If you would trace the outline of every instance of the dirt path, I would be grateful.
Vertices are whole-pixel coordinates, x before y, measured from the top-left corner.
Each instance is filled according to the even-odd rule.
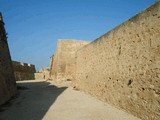
[[[82,92],[73,90],[72,88],[68,88],[64,85],[60,85],[50,84],[50,82],[42,81],[24,81],[26,82],[22,82],[18,83],[19,89],[19,94],[17,98],[12,100],[7,104],[0,108],[0,120],[139,120],[139,119],[123,111],[119,110],[88,95]]]

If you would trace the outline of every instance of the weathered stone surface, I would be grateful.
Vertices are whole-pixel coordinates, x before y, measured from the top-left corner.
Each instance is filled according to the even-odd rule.
[[[66,80],[68,79],[73,80],[75,77],[76,62],[76,58],[75,58],[77,50],[81,48],[85,45],[86,45],[91,41],[77,40],[59,40],[58,42],[56,51],[53,59],[51,65],[51,74],[50,72],[51,78],[53,78],[55,80]]]
[[[31,80],[35,79],[34,76],[35,71],[36,73],[35,66],[34,65],[26,63],[14,61],[12,61],[13,69],[14,69],[14,73],[16,81],[27,80]]]
[[[158,2],[153,5],[138,14],[115,28],[102,36],[88,45],[77,51],[77,62],[76,79],[75,83],[77,87],[92,94],[105,101],[115,106],[126,110],[134,115],[139,117],[145,120],[160,120],[160,2]]]
[[[0,105],[4,103],[8,100],[13,96],[16,94],[16,86],[15,79],[12,66],[11,58],[9,50],[7,41],[6,32],[4,27],[3,18],[2,20],[2,15],[0,12]]]

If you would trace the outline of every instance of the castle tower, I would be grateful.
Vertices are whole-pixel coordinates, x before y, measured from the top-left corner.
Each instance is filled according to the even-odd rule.
[[[13,71],[11,59],[8,45],[7,40],[6,32],[5,30],[2,14],[0,11],[0,105],[4,103],[11,98],[11,97],[15,95],[16,91],[16,86],[15,79]]]

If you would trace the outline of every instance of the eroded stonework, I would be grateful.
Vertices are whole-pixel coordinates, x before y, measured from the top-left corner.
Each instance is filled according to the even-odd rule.
[[[76,79],[75,83],[78,88],[83,90],[115,106],[123,109],[127,111],[136,116],[145,120],[160,120],[160,2],[158,2],[153,5],[138,14],[97,39],[81,49],[77,53],[77,60]]]

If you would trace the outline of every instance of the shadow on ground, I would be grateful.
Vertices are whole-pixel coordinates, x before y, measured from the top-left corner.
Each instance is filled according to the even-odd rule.
[[[49,109],[51,105],[55,102],[56,98],[68,87],[59,87],[52,85],[48,82],[42,81],[38,82],[27,82],[17,83],[18,89],[18,94],[19,94],[17,98],[12,100],[5,105],[2,106],[0,112],[0,120],[42,120],[46,113]]]

